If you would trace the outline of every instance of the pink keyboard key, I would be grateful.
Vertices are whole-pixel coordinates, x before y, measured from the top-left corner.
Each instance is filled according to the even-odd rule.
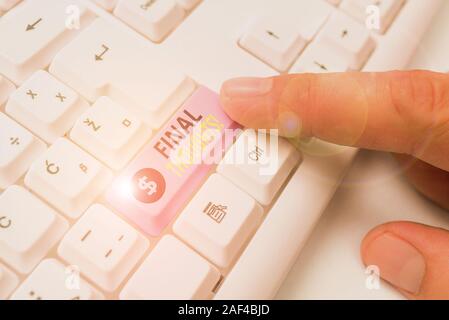
[[[225,130],[241,128],[222,111],[217,94],[201,86],[185,103],[163,128],[115,181],[107,194],[107,198],[111,205],[136,224],[146,233],[153,236],[158,236],[202,184],[209,173],[222,157],[223,153],[232,143],[238,130]],[[205,155],[216,155],[216,157],[205,157]]]

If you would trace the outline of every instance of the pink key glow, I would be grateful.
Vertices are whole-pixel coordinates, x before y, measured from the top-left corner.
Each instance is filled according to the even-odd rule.
[[[110,204],[136,224],[146,233],[153,236],[158,236],[202,184],[215,164],[208,161],[193,161],[191,145],[200,146],[200,159],[213,150],[221,158],[223,153],[232,142],[228,135],[224,138],[225,129],[239,129],[239,125],[232,121],[223,111],[219,103],[219,98],[217,94],[201,86],[185,103],[179,110],[115,181],[107,194],[107,199]],[[186,160],[179,156],[187,144],[190,157]]]

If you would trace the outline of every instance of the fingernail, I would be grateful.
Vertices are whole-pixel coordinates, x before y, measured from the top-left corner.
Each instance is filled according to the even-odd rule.
[[[375,265],[379,268],[381,277],[395,286],[400,288],[413,294],[417,294],[419,292],[426,268],[425,259],[417,249],[407,242],[391,233],[384,233],[368,244],[365,253],[365,262],[369,265]]]
[[[222,89],[222,93],[228,98],[249,98],[264,95],[270,92],[273,86],[273,79],[269,78],[236,78],[227,81],[223,84]]]

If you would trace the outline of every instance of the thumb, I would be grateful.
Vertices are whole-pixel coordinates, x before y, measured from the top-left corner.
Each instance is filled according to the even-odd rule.
[[[449,299],[449,231],[411,222],[392,222],[377,227],[368,233],[361,245],[361,255],[365,265],[376,265],[379,269],[381,278],[388,282],[410,299]]]

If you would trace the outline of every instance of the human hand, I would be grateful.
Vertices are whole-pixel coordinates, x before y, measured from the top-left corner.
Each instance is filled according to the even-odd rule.
[[[240,78],[224,82],[221,93],[221,101],[229,116],[246,127],[267,129],[276,128],[284,136],[313,136],[333,143],[383,151],[393,152],[404,169],[405,174],[418,191],[444,208],[449,209],[449,75],[423,71],[408,72],[319,74],[284,75],[272,78]],[[362,261],[367,265],[377,265],[380,269],[382,278],[394,286],[407,297],[413,299],[449,299],[449,231],[411,222],[393,222],[376,227],[367,234],[361,245]]]

